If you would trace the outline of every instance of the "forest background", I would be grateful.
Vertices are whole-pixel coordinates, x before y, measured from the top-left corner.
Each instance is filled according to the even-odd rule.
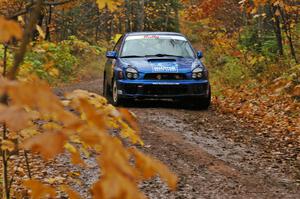
[[[111,49],[122,33],[137,31],[166,31],[183,32],[191,41],[195,48],[204,52],[204,63],[210,70],[214,99],[214,108],[223,113],[229,113],[253,123],[253,127],[267,134],[271,128],[279,139],[299,140],[300,128],[300,63],[300,24],[299,20],[300,4],[297,0],[139,0],[121,0],[117,1],[101,0],[46,0],[42,1],[26,0],[0,0],[0,67],[2,75],[12,79],[16,78],[22,82],[29,79],[34,75],[46,81],[52,86],[93,79],[101,76],[105,59],[104,55],[106,50]],[[30,105],[13,98],[19,87],[6,82],[2,84],[1,92],[11,94],[15,103],[26,107]],[[8,138],[4,136],[2,140],[2,154],[11,150],[12,142],[4,142]],[[18,61],[16,57],[22,48],[22,42],[29,46],[23,58]],[[39,13],[35,19],[36,24],[29,28],[33,18],[39,4]],[[83,110],[90,110],[84,101],[77,108]],[[170,175],[166,177],[172,187],[175,181]],[[138,152],[130,151],[133,156],[140,157]],[[58,111],[62,115],[55,115],[56,119],[62,117],[64,111]],[[124,136],[131,137],[137,142],[136,137],[132,134]],[[9,124],[8,117],[0,120]],[[124,113],[126,120],[132,121],[128,115]],[[1,110],[9,111],[5,105]],[[8,103],[7,99],[2,99],[4,104]],[[7,187],[4,186],[5,193],[7,198]],[[38,109],[45,110],[48,115],[46,107]],[[5,133],[5,124],[2,129]]]

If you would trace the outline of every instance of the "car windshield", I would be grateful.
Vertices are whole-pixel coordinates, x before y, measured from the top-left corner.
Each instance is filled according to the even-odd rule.
[[[121,57],[125,58],[126,57],[148,57],[155,56],[162,57],[166,56],[187,57],[195,57],[194,52],[189,43],[183,36],[156,35],[141,35],[137,36],[128,36],[125,41],[123,48],[122,47]]]

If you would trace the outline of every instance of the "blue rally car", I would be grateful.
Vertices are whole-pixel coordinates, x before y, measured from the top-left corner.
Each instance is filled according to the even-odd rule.
[[[122,36],[115,46],[113,51],[108,51],[106,55],[108,59],[105,66],[104,75],[103,92],[104,96],[111,100],[111,103],[117,106],[122,104],[125,105],[129,100],[140,99],[172,99],[181,100],[186,103],[200,109],[208,109],[211,99],[211,90],[207,70],[200,60],[202,57],[202,51],[195,52],[190,43],[182,34],[166,32],[138,32],[136,33],[128,33]]]

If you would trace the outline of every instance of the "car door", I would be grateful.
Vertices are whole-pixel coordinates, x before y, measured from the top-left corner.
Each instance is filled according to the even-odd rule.
[[[111,88],[112,81],[114,70],[115,65],[116,67],[116,59],[107,59],[107,61],[105,65],[105,69],[106,81],[108,81],[107,83],[110,88]],[[113,50],[114,51],[118,52],[118,55],[121,48],[121,46],[123,42],[123,35],[118,41],[115,46]]]

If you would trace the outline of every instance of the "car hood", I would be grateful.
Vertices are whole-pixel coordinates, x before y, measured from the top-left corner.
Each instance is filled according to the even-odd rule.
[[[136,68],[139,72],[144,73],[186,73],[191,72],[192,69],[197,66],[202,65],[200,61],[200,60],[193,58],[189,58],[169,57],[145,57],[141,58],[120,58],[119,60],[124,68],[130,67]]]

